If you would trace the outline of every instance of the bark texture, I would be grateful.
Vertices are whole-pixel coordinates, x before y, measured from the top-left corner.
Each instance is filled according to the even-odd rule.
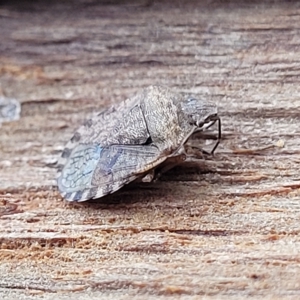
[[[7,1],[0,4],[0,88],[7,97],[18,99],[22,105],[21,120],[1,124],[0,130],[0,299],[7,299],[198,299],[242,299],[250,297],[272,299],[300,299],[300,178],[299,173],[300,151],[300,90],[299,86],[300,64],[300,3],[280,1],[252,1],[247,4],[236,1],[82,1]],[[81,123],[93,113],[118,103],[142,88],[154,84],[166,85],[176,90],[194,93],[218,105],[223,127],[223,140],[212,159],[176,168],[163,176],[157,183],[129,189],[98,202],[71,205],[64,202],[57,191],[55,180],[56,173],[55,164],[64,146]]]

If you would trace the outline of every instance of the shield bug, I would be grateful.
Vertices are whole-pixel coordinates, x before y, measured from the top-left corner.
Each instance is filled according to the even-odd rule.
[[[118,190],[125,185],[135,180],[148,181],[152,180],[156,171],[163,172],[184,160],[188,154],[185,147],[188,139],[195,133],[206,129],[218,121],[219,127],[219,133],[218,140],[211,153],[215,150],[221,137],[221,124],[217,112],[216,104],[194,98],[187,94],[176,93],[165,87],[159,86],[150,86],[134,96],[126,100],[117,106],[100,113],[80,127],[65,147],[59,162],[58,188],[65,199],[71,201],[83,201],[102,197]]]

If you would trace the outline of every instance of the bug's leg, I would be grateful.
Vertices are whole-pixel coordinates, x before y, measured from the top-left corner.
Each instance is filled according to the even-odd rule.
[[[209,125],[206,129],[210,127],[216,123],[218,120],[218,133],[217,140],[213,148],[210,152],[208,152],[204,150],[199,147],[192,146],[184,144],[184,151],[186,152],[187,156],[187,157],[202,158],[202,159],[206,157],[204,155],[210,156],[214,156],[214,153],[218,146],[221,140],[221,135],[222,137],[221,130],[221,119],[218,117],[216,117],[216,120]],[[207,139],[207,138],[210,139],[212,138],[205,134],[204,135],[203,133],[202,138]]]
[[[193,146],[189,145],[184,145],[184,151],[187,158],[192,159],[194,158],[199,159],[204,159],[206,155],[211,155],[208,152],[198,147]]]
[[[155,177],[155,171],[154,169],[152,170],[144,176],[141,180],[143,182],[148,182],[146,183],[152,182]]]
[[[163,164],[158,170],[157,168],[157,172],[155,176],[155,180],[159,178],[164,173],[165,173],[173,168],[178,165],[182,163],[186,160],[186,154],[182,153],[182,154],[173,157],[169,157]]]

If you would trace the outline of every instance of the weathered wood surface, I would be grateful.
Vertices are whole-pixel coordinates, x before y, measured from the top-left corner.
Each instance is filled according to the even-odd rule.
[[[206,299],[240,299],[250,297],[272,299],[300,299],[300,198],[299,193],[300,131],[299,127],[300,109],[300,29],[300,4],[296,2],[259,2],[245,5],[238,2],[188,1],[176,3],[172,1],[149,2],[145,1],[110,3],[83,1],[56,3],[45,1],[37,4],[17,2],[0,6],[0,81],[2,92],[22,102],[22,112],[20,121],[3,124],[0,130],[0,240],[0,299],[131,299],[198,299],[201,295]],[[162,84],[179,90],[192,92],[217,103],[222,119],[224,138],[213,159],[203,162],[199,167],[179,168],[166,174],[151,188],[129,190],[100,202],[73,205],[63,202],[56,189],[54,165],[65,143],[83,120],[93,112],[117,103],[149,84]]]

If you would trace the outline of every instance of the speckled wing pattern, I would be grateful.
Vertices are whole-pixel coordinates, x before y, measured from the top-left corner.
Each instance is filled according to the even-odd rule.
[[[102,197],[119,189],[126,184],[132,181],[161,161],[165,159],[157,158],[159,154],[158,150],[155,146],[132,145],[116,145],[101,147],[96,144],[78,145],[73,151],[62,172],[62,176],[58,180],[59,187],[63,190],[62,194],[67,200],[78,201],[83,201],[89,199]]]
[[[157,86],[150,86],[133,97],[122,102],[117,107],[113,107],[99,114],[87,121],[77,131],[67,144],[58,163],[58,188],[65,199],[71,201],[83,201],[98,198],[117,191],[126,184],[144,176],[150,171],[171,156],[176,154],[177,150],[191,133],[191,125],[186,121],[181,104],[182,97],[166,88]]]

